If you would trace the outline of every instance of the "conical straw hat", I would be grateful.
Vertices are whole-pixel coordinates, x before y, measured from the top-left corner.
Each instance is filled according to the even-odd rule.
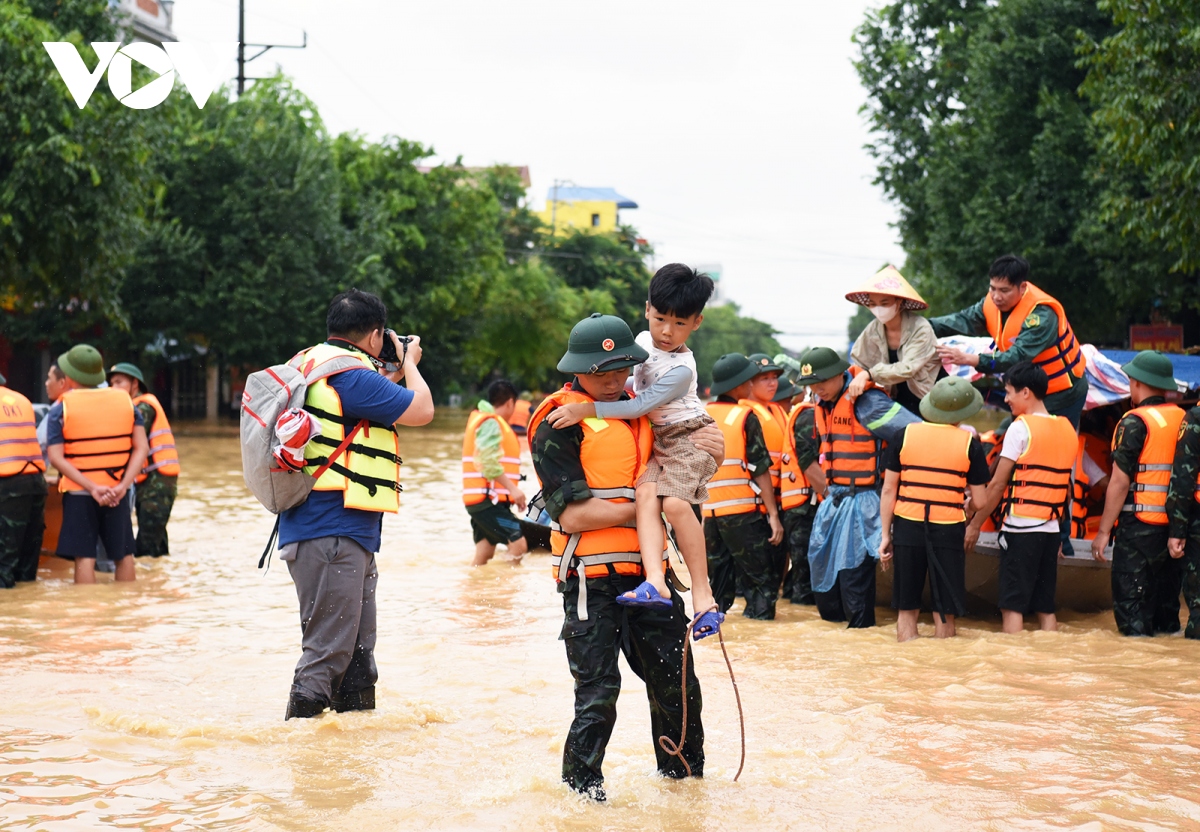
[[[889,265],[880,271],[853,291],[846,294],[846,300],[865,306],[870,293],[889,295],[902,299],[902,308],[910,310],[927,310],[928,305],[894,266]]]

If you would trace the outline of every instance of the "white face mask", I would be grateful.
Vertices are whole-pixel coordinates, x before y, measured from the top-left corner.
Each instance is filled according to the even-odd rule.
[[[869,307],[872,314],[882,323],[887,323],[895,317],[899,310],[899,305],[891,306],[875,306]]]

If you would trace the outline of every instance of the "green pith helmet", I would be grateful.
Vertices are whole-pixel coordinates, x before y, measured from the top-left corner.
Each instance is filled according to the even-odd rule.
[[[82,385],[89,387],[96,387],[105,381],[105,376],[102,357],[99,351],[90,345],[78,344],[58,357],[57,364],[64,375]]]
[[[134,364],[127,362],[119,362],[108,369],[107,376],[111,379],[112,374],[123,374],[135,379],[139,382],[144,392],[146,387],[146,383],[143,375],[140,369]]]
[[[773,401],[777,403],[785,403],[789,401],[797,395],[803,393],[803,389],[794,385],[785,378],[781,378],[779,387]]]
[[[775,364],[770,357],[764,353],[757,353],[747,356],[752,364],[756,365],[756,374],[760,375],[769,372],[778,372],[782,373],[783,368]]]
[[[1154,388],[1166,391],[1174,391],[1178,389],[1173,374],[1173,365],[1171,359],[1156,350],[1143,350],[1121,368],[1130,378],[1135,379]]]
[[[726,354],[717,359],[712,368],[711,373],[713,380],[710,390],[713,395],[721,395],[754,378],[758,373],[756,366],[750,362],[749,358],[740,354]]]
[[[567,351],[556,367],[560,372],[575,374],[590,374],[632,367],[645,361],[649,354],[634,341],[634,337],[628,325],[618,317],[594,312],[591,316],[577,323],[571,332]]]
[[[833,349],[825,347],[813,347],[803,353],[800,360],[801,366],[801,377],[795,382],[802,385],[809,385],[834,378],[844,373],[850,366],[848,362],[840,357]]]
[[[919,407],[921,415],[926,421],[943,424],[956,424],[965,420],[976,414],[983,407],[983,399],[979,391],[964,378],[951,376],[939,380],[922,399]]]

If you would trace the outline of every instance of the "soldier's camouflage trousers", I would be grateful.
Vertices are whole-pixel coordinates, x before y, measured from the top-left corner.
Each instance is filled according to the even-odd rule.
[[[1200,518],[1191,522],[1188,531],[1182,563],[1182,590],[1185,603],[1189,611],[1189,615],[1184,633],[1186,638],[1200,639]]]
[[[1179,631],[1180,593],[1182,574],[1180,561],[1169,557],[1167,548],[1168,530],[1166,526],[1154,526],[1126,516],[1118,527],[1114,544],[1111,575],[1114,617],[1119,631],[1126,636],[1150,636],[1156,633],[1170,633]]]
[[[810,503],[803,506],[783,511],[781,517],[785,532],[784,544],[789,561],[787,574],[783,586],[783,597],[795,604],[815,605],[815,598],[811,584],[811,569],[808,559],[808,548],[816,507]]]
[[[136,485],[136,511],[138,526],[135,555],[139,557],[149,556],[158,557],[169,554],[167,526],[177,492],[177,477],[163,476],[157,473],[151,473],[144,482]]]
[[[46,497],[44,483],[40,494],[0,495],[0,587],[11,588],[19,581],[34,581],[36,577],[44,528],[44,510]]]
[[[766,515],[754,512],[737,515],[704,518],[704,527],[709,578],[715,601],[724,613],[733,604],[735,596],[734,569],[740,570],[742,593],[745,599],[744,617],[768,620],[774,619],[782,574],[782,560],[779,547],[770,545],[770,528]]]
[[[634,672],[645,682],[651,717],[651,743],[655,751],[658,771],[667,777],[680,778],[687,776],[681,760],[662,751],[657,739],[664,734],[678,743],[682,724],[681,662],[689,623],[680,594],[675,591],[673,608],[637,608],[618,605],[615,597],[640,585],[641,577],[614,576],[587,579],[587,620],[580,620],[578,612],[579,578],[572,576],[558,586],[563,598],[565,618],[561,634],[575,686],[575,715],[563,748],[562,779],[574,790],[595,795],[603,784],[602,763],[616,719],[616,702],[622,686],[618,658],[622,652]],[[687,737],[682,750],[694,776],[702,776],[704,763],[701,690],[689,656],[688,675]]]

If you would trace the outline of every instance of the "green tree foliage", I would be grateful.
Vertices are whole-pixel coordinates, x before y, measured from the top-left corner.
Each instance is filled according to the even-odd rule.
[[[101,322],[125,324],[118,291],[124,270],[133,260],[144,226],[144,209],[151,185],[145,166],[151,154],[153,123],[104,94],[95,95],[86,109],[80,110],[70,97],[41,43],[68,39],[94,63],[89,41],[114,39],[104,2],[25,2],[21,0],[1,0],[0,5],[0,290],[5,307],[19,314],[5,317],[5,333],[10,340],[66,342],[71,334]]]
[[[629,226],[622,226],[610,234],[596,234],[576,229],[566,236],[548,239],[545,253],[547,265],[560,275],[568,286],[574,289],[605,291],[615,304],[613,313],[629,322],[635,332],[645,328],[636,323],[643,320],[651,275],[644,262],[654,252],[648,244],[638,242],[637,232]]]
[[[751,318],[741,316],[737,304],[729,303],[706,309],[701,327],[689,339],[688,346],[693,351],[697,367],[699,385],[702,389],[711,385],[711,368],[720,356],[732,353],[749,354],[759,352],[773,356],[783,351],[774,337],[776,331],[770,324]]]
[[[870,14],[855,36],[861,52],[857,67],[870,99],[865,109],[878,139],[872,149],[879,160],[878,184],[901,206],[900,237],[908,255],[907,274],[938,313],[968,305],[983,295],[988,264],[1001,253],[1016,252],[1031,260],[1032,279],[1063,302],[1077,331],[1087,340],[1111,338],[1114,333],[1113,296],[1096,277],[1099,266],[1082,233],[1091,221],[1099,190],[1091,171],[1095,153],[1090,104],[1077,94],[1086,72],[1077,65],[1076,49],[1081,38],[1101,40],[1113,30],[1111,20],[1090,0],[917,0],[890,4]]]
[[[1105,187],[1092,239],[1110,255],[1105,275],[1125,303],[1144,303],[1149,296],[1170,312],[1183,307],[1200,308],[1200,145],[1200,5],[1190,0],[1102,0],[1100,8],[1111,13],[1119,30],[1102,40],[1093,38],[1085,42],[1083,63],[1090,71],[1082,89],[1096,108],[1094,119],[1100,133],[1097,177]]]

